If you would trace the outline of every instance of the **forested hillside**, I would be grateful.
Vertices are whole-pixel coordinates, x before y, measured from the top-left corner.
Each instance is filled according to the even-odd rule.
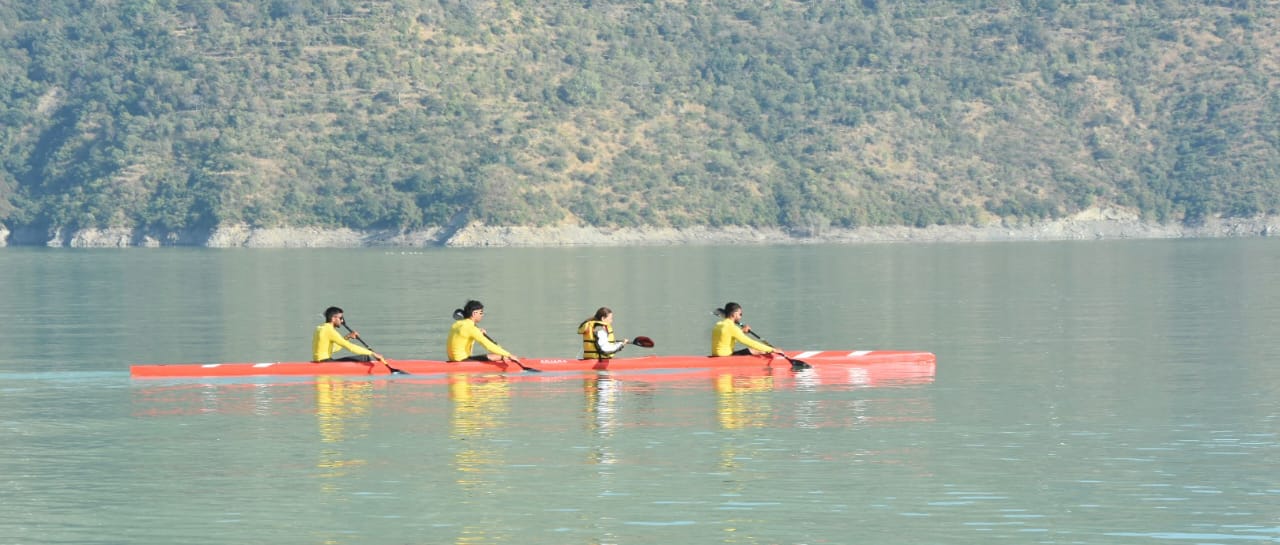
[[[1138,208],[1149,221],[1197,223],[1209,215],[1275,214],[1280,206],[1279,8],[1275,2],[1155,0],[888,1],[444,0],[43,0],[0,4],[0,223],[15,231],[127,227],[151,233],[206,230],[228,224],[409,230],[479,221],[492,225],[693,226],[780,226],[804,235],[832,226],[960,224],[1059,217],[1098,203]]]

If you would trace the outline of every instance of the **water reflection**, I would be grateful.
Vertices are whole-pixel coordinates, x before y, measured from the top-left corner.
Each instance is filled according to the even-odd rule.
[[[457,474],[456,481],[463,489],[476,494],[482,493],[490,489],[492,484],[486,477],[493,473],[501,458],[501,452],[494,447],[495,432],[503,425],[509,410],[510,386],[503,376],[489,376],[479,377],[462,374],[449,376],[449,396],[453,407],[450,437],[455,444],[454,467]]]
[[[774,380],[772,375],[760,376],[738,376],[731,373],[723,373],[714,378],[714,388],[717,395],[717,415],[719,424],[722,429],[731,430],[762,427],[767,425],[773,412],[770,396],[764,394],[774,391]]]
[[[298,383],[282,384],[253,383],[247,384],[187,383],[181,384],[164,383],[132,389],[133,416],[148,416],[213,415],[220,414],[233,415],[246,414],[256,416],[270,416],[290,407],[290,388],[303,385]]]
[[[369,425],[369,408],[372,398],[373,383],[348,381],[330,377],[319,377],[315,383],[316,401],[316,414],[322,447],[316,467],[321,470],[320,477],[328,480],[321,487],[322,491],[331,493],[340,490],[333,479],[346,476],[350,468],[367,464],[366,460],[350,457],[343,448],[351,433],[356,432],[361,436],[367,434]]]
[[[501,473],[503,453],[495,446],[510,410],[510,385],[503,376],[474,376],[463,374],[455,374],[448,377],[449,398],[452,403],[452,416],[449,436],[454,450],[453,462],[454,478],[460,493],[454,502],[466,508],[482,510],[493,508],[487,501],[503,492],[496,479]],[[494,527],[468,524],[461,528],[455,542],[459,544],[504,542],[506,538],[493,535]]]
[[[274,452],[302,452],[312,503],[374,518],[387,514],[386,500],[398,502],[395,517],[433,533],[431,542],[476,543],[522,542],[529,517],[560,518],[565,528],[582,521],[597,521],[601,543],[623,542],[606,536],[609,510],[627,504],[626,524],[701,524],[703,542],[759,542],[757,533],[776,513],[792,509],[816,493],[845,497],[823,479],[845,484],[877,465],[876,474],[890,473],[916,479],[932,470],[928,452],[899,444],[875,448],[883,434],[934,418],[932,389],[909,383],[931,381],[932,374],[822,368],[816,372],[764,369],[497,375],[429,375],[367,380],[320,377],[303,382],[189,384],[139,382],[134,391],[139,413],[196,415],[169,419],[179,426],[210,412],[241,417],[200,419],[232,429],[259,428],[250,445]],[[630,506],[630,498],[644,494],[664,471],[685,472],[671,493],[689,507],[673,513],[658,502]],[[420,475],[397,471],[387,478],[384,445],[397,453],[422,452],[433,469]],[[363,520],[317,533],[333,544],[361,542]],[[790,482],[787,493],[762,498],[759,491],[775,482]],[[547,503],[527,501],[533,483],[554,482],[558,487],[537,490]],[[289,471],[298,458],[281,456],[270,468]],[[679,445],[679,450],[655,459],[655,445]],[[556,451],[568,457],[538,457]],[[815,479],[815,467],[827,468]]]
[[[613,434],[617,427],[618,408],[617,403],[623,389],[622,382],[613,378],[607,373],[600,373],[594,376],[584,379],[583,386],[586,403],[586,410],[589,417],[590,429],[600,436],[608,436]]]
[[[589,464],[611,465],[618,461],[616,453],[610,446],[609,440],[619,427],[618,419],[619,415],[618,402],[623,390],[623,383],[613,378],[606,371],[583,379],[583,388],[588,428],[595,436],[597,441],[590,451]]]
[[[730,431],[753,430],[769,426],[774,419],[775,408],[772,394],[782,382],[774,377],[770,369],[763,374],[746,375],[731,373],[719,373],[713,381],[716,398],[716,417],[721,429]],[[719,541],[726,543],[744,543],[741,531],[758,523],[760,518],[751,512],[753,507],[742,504],[741,499],[746,497],[754,479],[748,467],[757,457],[756,444],[749,442],[743,443],[744,434],[733,434],[723,438],[719,451],[719,470],[723,472],[720,510],[730,513],[719,522],[723,536]]]

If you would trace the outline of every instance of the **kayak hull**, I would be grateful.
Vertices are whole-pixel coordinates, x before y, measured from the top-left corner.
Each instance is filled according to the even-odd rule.
[[[513,362],[450,362],[431,360],[388,360],[387,365],[379,362],[301,362],[138,364],[130,366],[130,375],[135,378],[176,378],[262,376],[359,376],[392,374],[391,368],[412,375],[463,373],[519,373],[524,370]],[[663,369],[705,369],[759,367],[791,368],[788,360],[778,356],[741,356],[719,357],[697,356],[652,356],[590,360],[543,358],[527,358],[520,360],[525,366],[547,372],[613,371]],[[927,367],[931,375],[936,361],[935,355],[930,352],[881,350],[836,351],[826,350],[785,352],[791,358],[804,361],[814,366],[859,366],[893,364]]]

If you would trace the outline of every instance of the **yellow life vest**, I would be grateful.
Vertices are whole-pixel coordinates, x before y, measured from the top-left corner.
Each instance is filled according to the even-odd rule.
[[[600,352],[596,342],[596,335],[595,331],[598,326],[605,326],[607,334],[607,339],[610,343],[615,342],[614,333],[612,326],[604,322],[593,320],[589,320],[580,325],[579,332],[583,337],[583,355],[582,359],[612,359],[613,353],[606,354]]]

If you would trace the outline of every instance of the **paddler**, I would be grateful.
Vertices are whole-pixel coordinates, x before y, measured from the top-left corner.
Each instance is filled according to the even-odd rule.
[[[583,354],[581,359],[588,360],[603,360],[610,359],[631,341],[625,338],[620,341],[615,340],[613,326],[613,311],[606,307],[600,307],[591,318],[585,320],[578,326],[578,332],[583,338]]]
[[[447,339],[447,357],[449,362],[468,361],[513,361],[518,362],[519,359],[492,340],[484,329],[479,328],[478,323],[484,318],[484,307],[482,303],[476,300],[468,300],[462,309],[454,310],[455,323],[451,326]],[[489,353],[481,355],[472,356],[472,350],[475,342],[479,342]]]
[[[333,305],[324,311],[325,322],[316,327],[313,337],[313,363],[338,361],[367,362],[384,359],[381,355],[369,349],[351,343],[348,339],[359,338],[358,332],[350,330],[348,334],[344,336],[336,329],[344,324],[344,310]],[[356,355],[333,358],[334,353],[342,349],[346,349]]]
[[[750,326],[740,325],[743,314],[742,306],[735,302],[730,302],[720,309],[716,309],[716,313],[723,318],[713,326],[711,340],[713,357],[768,354],[774,352],[774,348],[760,341],[748,337],[746,333],[750,331]],[[734,351],[735,342],[747,347]]]

